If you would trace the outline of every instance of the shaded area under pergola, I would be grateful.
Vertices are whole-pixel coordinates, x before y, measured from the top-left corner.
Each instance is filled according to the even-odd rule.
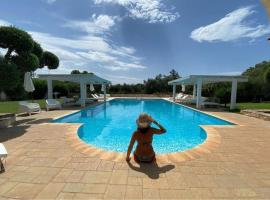
[[[202,95],[201,97],[202,91],[202,85],[204,84],[215,83],[226,82],[230,82],[232,83],[231,94],[231,98],[230,109],[232,110],[236,108],[237,87],[238,82],[247,82],[248,78],[244,76],[236,76],[216,75],[190,75],[190,76],[183,78],[181,78],[168,82],[169,85],[173,85],[173,101],[175,101],[176,93],[176,86],[179,85],[185,86],[188,85],[193,85],[193,95],[194,99],[196,96],[196,106],[197,108],[201,108],[202,100]]]
[[[45,80],[47,80],[48,94],[48,99],[52,99],[53,97],[53,86],[52,81],[65,81],[74,82],[80,84],[80,102],[82,107],[85,107],[86,103],[85,104],[87,97],[87,86],[88,84],[99,85],[104,85],[104,101],[106,101],[106,86],[110,84],[111,84],[111,82],[96,75],[92,73],[88,73],[90,74],[42,74],[38,75],[38,79]]]

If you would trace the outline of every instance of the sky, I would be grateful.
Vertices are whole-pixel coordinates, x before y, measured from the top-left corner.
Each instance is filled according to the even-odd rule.
[[[218,74],[229,75],[240,74],[246,69],[265,60],[270,60],[270,43],[266,40],[270,35],[270,28],[269,21],[266,11],[258,0],[151,0],[24,0],[1,0],[0,11],[0,25],[12,25],[29,32],[36,41],[40,43],[43,48],[56,54],[60,60],[60,66],[55,70],[41,69],[35,73],[66,74],[75,69],[89,71],[109,80],[114,84],[119,83],[139,83],[148,78],[154,77],[159,74],[168,74],[171,69],[175,69],[182,76],[201,74]]]

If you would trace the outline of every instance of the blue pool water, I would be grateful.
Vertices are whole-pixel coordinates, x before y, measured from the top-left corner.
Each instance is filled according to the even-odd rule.
[[[141,112],[149,113],[153,118],[164,126],[167,130],[166,134],[154,136],[154,140],[153,145],[156,153],[160,154],[181,151],[192,148],[202,143],[207,137],[203,129],[200,128],[199,125],[232,125],[231,123],[180,105],[164,100],[141,100],[115,99],[105,103],[84,109],[79,112],[64,117],[56,120],[53,122],[60,123],[82,123],[83,125],[79,128],[78,135],[83,141],[91,145],[111,151],[122,152],[126,152],[132,134],[136,128],[136,119]]]

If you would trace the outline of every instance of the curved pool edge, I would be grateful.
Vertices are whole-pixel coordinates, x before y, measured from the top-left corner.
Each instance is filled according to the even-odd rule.
[[[215,126],[199,126],[204,130],[206,134],[206,138],[204,142],[190,149],[184,151],[165,154],[161,154],[156,156],[158,163],[178,163],[187,161],[197,159],[211,153],[212,152],[217,149],[221,142],[221,136],[215,128]],[[88,156],[98,158],[102,160],[118,162],[124,162],[125,160],[126,153],[114,152],[95,147],[90,144],[85,143],[78,135],[78,131],[82,124],[68,124],[69,126],[68,132],[65,133],[66,140],[69,145],[78,152]],[[58,125],[68,125],[63,123]]]

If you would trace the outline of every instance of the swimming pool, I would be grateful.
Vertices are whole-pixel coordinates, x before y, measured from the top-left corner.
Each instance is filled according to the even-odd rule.
[[[164,126],[167,130],[166,134],[154,136],[153,146],[157,154],[162,154],[183,151],[194,147],[204,142],[207,136],[204,130],[200,128],[200,125],[233,125],[231,123],[189,108],[184,106],[180,105],[161,99],[142,100],[130,99],[115,99],[105,103],[84,109],[78,112],[53,121],[56,123],[82,123],[83,125],[79,128],[78,133],[80,139],[89,144],[96,147],[111,151],[120,152],[126,152],[132,134],[136,128],[136,124],[135,122],[141,112],[149,113],[153,118]]]

